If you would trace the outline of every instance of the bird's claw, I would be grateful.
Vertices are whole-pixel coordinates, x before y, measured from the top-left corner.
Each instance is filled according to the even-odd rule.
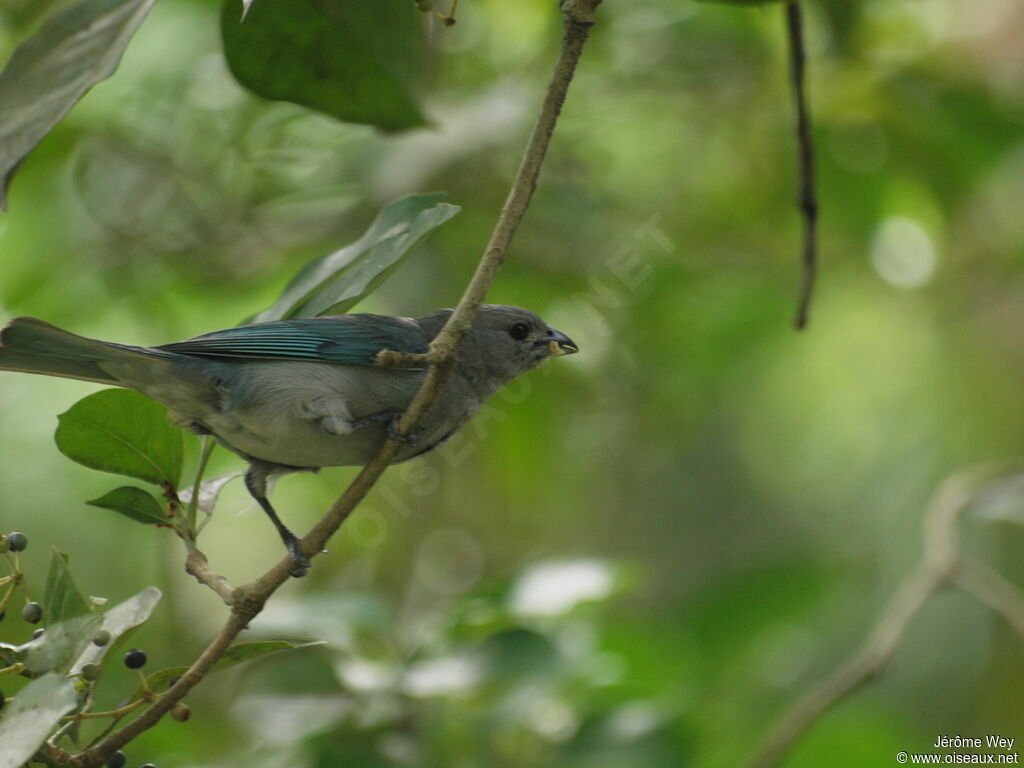
[[[400,422],[403,412],[399,411],[382,411],[352,422],[353,429],[359,429],[372,424],[386,423],[386,435],[388,439],[408,445],[413,445],[419,437],[420,430],[416,429],[407,434],[403,434],[400,429]]]
[[[421,432],[420,428],[416,428],[408,433],[401,432],[400,427],[400,423],[401,415],[396,415],[387,423],[387,435],[388,439],[410,446],[414,445],[419,438]]]
[[[300,578],[306,576],[310,570],[311,564],[310,559],[303,555],[299,546],[299,542],[296,538],[286,542],[286,546],[293,563],[293,567],[290,571],[290,575],[295,578]]]

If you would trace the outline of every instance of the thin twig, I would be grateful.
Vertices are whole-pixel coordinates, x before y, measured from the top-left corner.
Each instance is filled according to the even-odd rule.
[[[895,653],[908,627],[930,596],[950,579],[957,566],[959,545],[957,530],[958,517],[973,496],[977,484],[993,470],[990,466],[976,471],[957,475],[943,483],[930,505],[924,524],[924,549],[918,563],[900,586],[869,635],[859,648],[820,682],[812,687],[788,709],[764,739],[748,763],[748,768],[773,768],[796,741],[817,719],[847,696],[879,674]]]
[[[212,589],[229,607],[232,605],[235,591],[231,584],[226,579],[215,572],[209,567],[207,558],[203,552],[197,549],[191,549],[187,556],[185,566],[186,572],[193,576],[200,582]]]
[[[189,502],[187,507],[186,518],[188,530],[192,536],[196,536],[196,513],[199,506],[200,491],[202,486],[202,480],[215,443],[207,435],[202,435],[200,439],[201,447],[199,460]],[[191,544],[191,538],[187,538],[186,542]]]
[[[412,432],[437,400],[442,388],[453,371],[457,346],[469,330],[477,311],[506,255],[513,236],[529,205],[552,134],[600,0],[563,0],[561,8],[565,19],[565,31],[554,73],[514,182],[480,262],[460,301],[442,330],[429,347],[430,365],[423,384],[398,424],[400,433],[406,435]],[[98,768],[108,756],[154,725],[209,672],[239,634],[260,611],[271,594],[286,581],[293,566],[291,558],[285,557],[253,583],[235,589],[227,598],[233,608],[223,628],[178,682],[135,719],[97,745],[63,762],[83,768]],[[397,440],[389,439],[346,489],[325,515],[300,542],[301,549],[309,558],[318,554],[388,467],[401,445]]]
[[[963,557],[957,564],[951,575],[952,581],[956,586],[971,595],[1003,617],[1024,641],[1024,592],[986,565]]]
[[[146,703],[146,699],[141,698],[115,710],[99,712],[82,713],[63,717],[61,722],[72,722],[90,719],[119,718],[142,706]]]
[[[443,361],[429,354],[407,353],[398,352],[393,350],[385,349],[378,352],[376,359],[377,365],[387,368],[425,368],[434,363],[439,363]]]
[[[814,149],[806,87],[806,58],[802,14],[799,0],[789,0],[785,7],[792,91],[796,116],[796,137],[799,153],[799,193],[798,204],[803,217],[802,275],[794,324],[797,329],[803,329],[808,323],[810,305],[816,279],[817,265],[817,226],[818,206],[815,188]]]

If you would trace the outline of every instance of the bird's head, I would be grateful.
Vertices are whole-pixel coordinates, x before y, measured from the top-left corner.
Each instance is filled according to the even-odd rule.
[[[577,345],[565,334],[551,327],[534,312],[515,306],[487,304],[481,306],[470,331],[459,347],[458,362],[460,368],[478,371],[494,378],[498,387],[531,370],[550,357],[557,357],[579,352]],[[434,336],[451,314],[451,310],[443,310],[421,318],[421,323]]]

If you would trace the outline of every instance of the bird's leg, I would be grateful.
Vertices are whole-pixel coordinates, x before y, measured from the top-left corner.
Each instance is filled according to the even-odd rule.
[[[262,508],[276,528],[294,563],[291,575],[298,578],[306,575],[311,564],[309,559],[303,555],[299,547],[299,539],[285,526],[276,513],[269,501],[266,494],[266,486],[267,478],[272,466],[259,462],[252,462],[245,474],[245,482],[247,490]]]
[[[399,422],[404,411],[389,410],[376,413],[351,422],[352,429],[357,430],[364,427],[376,424],[387,424],[387,438],[412,446],[418,440],[420,430],[418,429],[407,435],[403,434],[399,431]]]

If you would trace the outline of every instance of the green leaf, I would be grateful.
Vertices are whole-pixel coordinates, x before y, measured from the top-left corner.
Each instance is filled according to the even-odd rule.
[[[0,766],[20,766],[29,760],[64,716],[76,706],[77,698],[73,682],[58,675],[46,675],[30,683],[18,693],[13,702],[2,714],[0,721]]]
[[[222,8],[221,31],[226,60],[237,81],[258,95],[271,99],[288,101],[307,106],[346,122],[369,124],[385,130],[398,130],[426,124],[411,94],[421,65],[422,22],[414,6],[406,0],[331,0],[265,0],[252,4],[243,22],[243,0],[226,0]]]
[[[279,640],[269,640],[240,643],[229,648],[213,667],[211,671],[220,671],[245,662],[284,651],[300,649],[324,645],[324,642],[295,643]],[[168,687],[170,681],[185,674],[189,668],[185,666],[178,666],[157,671],[147,677],[147,684],[150,690],[160,693]],[[141,685],[133,694],[132,701],[142,695]]]
[[[441,202],[444,194],[436,193],[405,197],[388,204],[378,215],[366,232],[355,242],[338,251],[310,262],[293,279],[273,306],[252,318],[249,322],[261,322],[292,318],[344,313],[372,291],[389,276],[429,233],[456,215],[462,208]]]
[[[71,673],[76,673],[85,665],[91,663],[99,663],[120,638],[149,618],[162,596],[161,591],[155,587],[149,586],[139,593],[106,611],[101,617],[102,622],[95,630],[104,629],[110,633],[112,639],[107,645],[102,647],[89,643],[80,654],[71,669]]]
[[[47,577],[43,604],[46,610],[48,623],[56,622],[90,613],[90,606],[76,586],[67,564],[67,555],[54,548],[51,559]]]
[[[22,161],[93,85],[107,78],[114,72],[129,41],[156,0],[87,0],[53,16],[30,38],[17,49],[0,75],[0,208],[6,208],[6,194],[11,178]]]
[[[96,613],[68,619],[57,623],[48,623],[43,634],[19,647],[27,671],[35,675],[53,671],[66,672],[85,650],[101,624],[103,618]]]
[[[113,490],[99,498],[85,502],[89,505],[115,511],[133,520],[146,524],[160,524],[167,525],[169,521],[166,513],[159,503],[148,491],[132,486],[124,486]]]
[[[230,647],[213,667],[214,671],[228,668],[235,665],[279,652],[321,646],[323,642],[294,643],[281,640],[264,640],[240,643]]]
[[[168,423],[164,407],[132,390],[108,389],[83,398],[60,416],[55,438],[59,450],[74,461],[94,469],[133,477],[159,485],[175,485],[181,473],[183,454],[183,434]]]

